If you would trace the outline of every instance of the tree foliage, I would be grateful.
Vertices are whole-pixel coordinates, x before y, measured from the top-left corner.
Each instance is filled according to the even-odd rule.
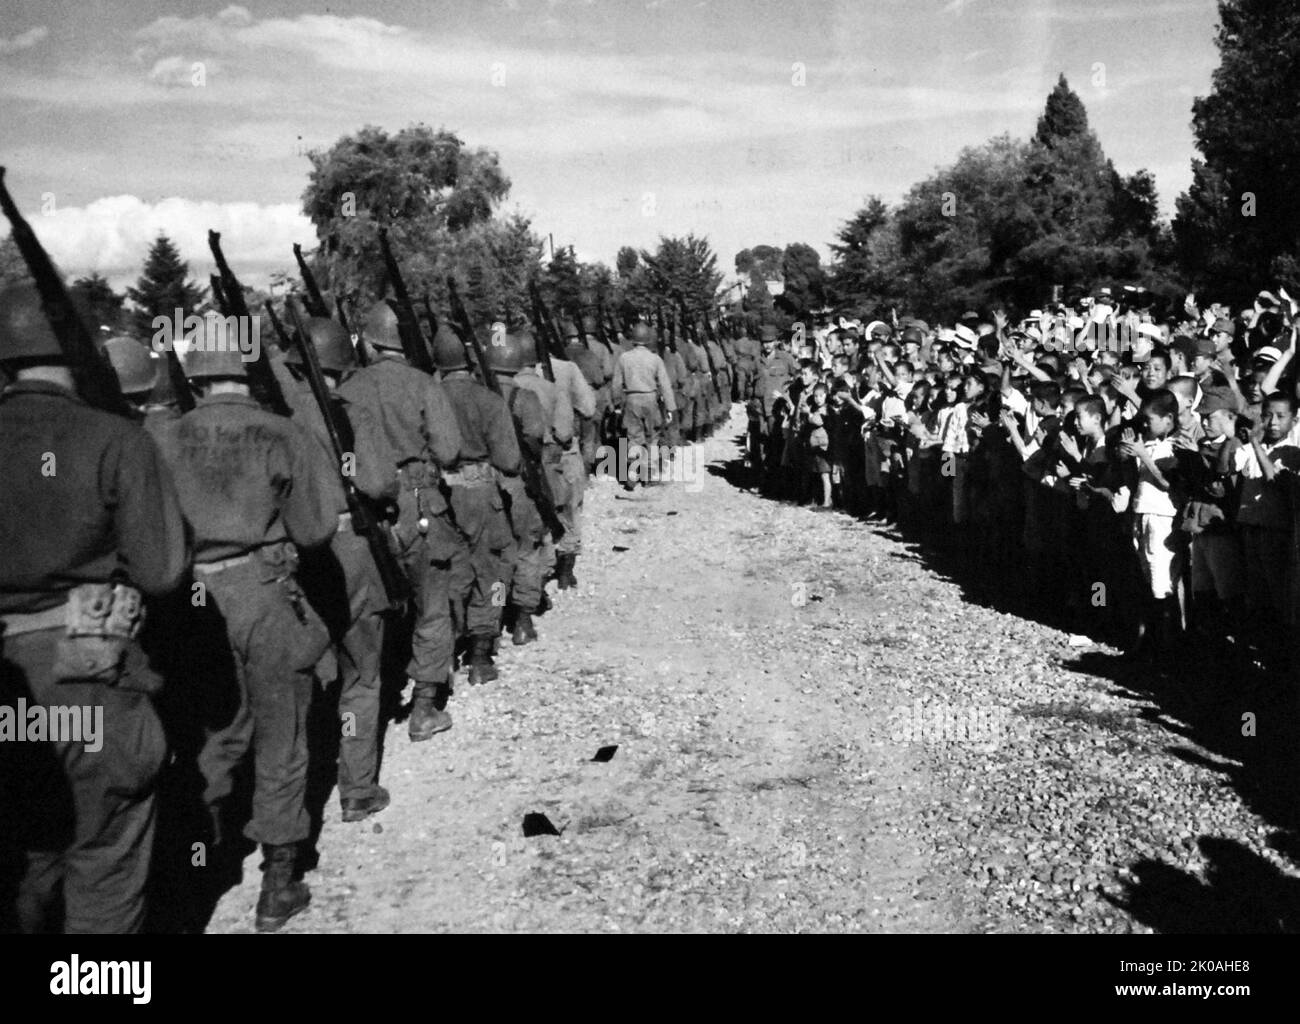
[[[1245,299],[1264,283],[1287,279],[1300,253],[1300,209],[1294,201],[1294,182],[1300,161],[1300,6],[1268,0],[1220,0],[1217,43],[1220,55],[1210,94],[1193,103],[1193,128],[1201,158],[1193,161],[1193,183],[1177,201],[1173,228],[1179,264],[1192,287],[1232,300]]]
[[[206,291],[189,279],[189,266],[182,259],[173,242],[164,234],[160,234],[151,245],[142,273],[134,287],[128,289],[127,295],[136,308],[131,318],[135,334],[146,338],[153,334],[153,319],[158,316],[174,317],[178,308],[185,317],[201,312]]]

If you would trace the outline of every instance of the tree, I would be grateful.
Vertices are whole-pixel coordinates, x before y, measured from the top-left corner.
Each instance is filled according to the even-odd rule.
[[[1034,141],[1044,146],[1051,148],[1060,142],[1087,134],[1088,128],[1086,110],[1081,100],[1070,88],[1063,72],[1048,97],[1043,114],[1039,117]]]
[[[151,245],[141,276],[134,287],[128,289],[128,297],[136,308],[132,317],[134,332],[141,337],[151,337],[154,332],[153,321],[157,316],[175,317],[178,308],[184,318],[199,312],[206,291],[188,279],[189,265],[182,260],[176,247],[166,235],[160,234]]]
[[[830,290],[837,301],[863,305],[880,292],[880,266],[872,240],[890,221],[890,210],[878,196],[872,196],[836,234],[837,241],[829,245],[834,257],[829,279]]]
[[[1300,72],[1300,7],[1271,0],[1220,0],[1217,44],[1221,61],[1213,75],[1211,93],[1193,103],[1193,128],[1201,158],[1193,162],[1193,184],[1177,201],[1173,226],[1180,267],[1198,292],[1212,286],[1217,296],[1233,301],[1244,301],[1285,267],[1293,267],[1300,252],[1300,212],[1293,200],[1294,178],[1300,167],[1300,104],[1296,103]]]
[[[16,242],[11,234],[0,240],[0,286],[26,281],[30,281],[30,274]]]
[[[488,224],[510,187],[495,153],[485,149],[468,150],[454,133],[417,124],[390,135],[383,129],[368,125],[355,134],[344,136],[328,149],[309,152],[312,165],[302,207],[315,226],[332,289],[368,304],[379,296],[385,281],[378,243],[378,228],[389,227],[393,247],[404,259],[409,252],[427,256],[422,269],[446,262],[439,257],[456,248],[454,240]],[[421,281],[422,287],[432,289],[432,281]]]
[[[87,277],[78,278],[69,288],[70,295],[92,322],[94,326],[106,327],[115,333],[124,328],[125,314],[124,309],[125,295],[115,292],[108,280],[96,272]]]
[[[801,316],[815,308],[819,308],[826,303],[826,275],[821,265],[820,255],[810,246],[804,243],[790,243],[782,253],[781,275],[785,285],[781,303],[791,316]]]

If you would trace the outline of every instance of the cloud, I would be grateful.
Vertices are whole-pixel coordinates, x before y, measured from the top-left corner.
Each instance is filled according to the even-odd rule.
[[[49,29],[45,26],[38,26],[10,38],[0,37],[0,55],[7,55],[31,48],[49,36]]]
[[[169,236],[190,265],[191,275],[203,281],[212,268],[207,242],[208,228],[222,233],[222,246],[237,274],[251,284],[265,279],[273,270],[292,266],[292,243],[298,242],[309,248],[315,243],[315,229],[294,203],[267,205],[245,202],[221,203],[172,197],[151,203],[129,194],[100,198],[85,206],[61,208],[48,215],[28,215],[34,230],[60,268],[72,278],[98,271],[118,284],[136,280],[151,243],[161,233]]]

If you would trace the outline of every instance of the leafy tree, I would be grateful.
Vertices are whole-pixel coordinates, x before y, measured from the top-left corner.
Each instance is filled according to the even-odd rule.
[[[206,290],[189,280],[189,268],[170,239],[161,233],[151,245],[142,273],[135,286],[128,289],[127,295],[136,308],[132,318],[134,332],[141,337],[152,337],[154,318],[161,315],[174,318],[176,309],[180,309],[185,317],[200,312]]]
[[[340,139],[328,149],[309,152],[312,168],[303,197],[304,212],[314,223],[333,289],[367,304],[379,296],[385,281],[378,243],[378,228],[388,226],[395,252],[420,254],[418,273],[446,263],[444,257],[456,248],[455,239],[487,224],[511,185],[500,168],[497,154],[484,149],[468,150],[454,133],[415,124],[392,135],[372,125]],[[432,290],[432,281],[421,280],[422,290]],[[477,240],[479,248],[487,241],[481,235]]]
[[[1300,6],[1269,0],[1220,0],[1217,44],[1221,60],[1213,76],[1211,93],[1193,103],[1193,126],[1201,158],[1193,161],[1193,183],[1177,201],[1173,226],[1180,267],[1200,292],[1211,286],[1220,297],[1240,301],[1295,266],[1300,249],[1300,210],[1293,201],[1294,179],[1300,164],[1300,68]]]
[[[785,287],[782,297],[790,315],[800,316],[825,304],[826,296],[826,274],[821,265],[820,255],[810,245],[795,242],[787,245],[782,255],[781,272]]]

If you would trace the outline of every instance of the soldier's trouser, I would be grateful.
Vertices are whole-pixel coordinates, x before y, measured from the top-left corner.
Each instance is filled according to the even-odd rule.
[[[36,932],[59,927],[48,920],[62,889],[64,933],[72,934],[139,932],[145,916],[144,889],[149,870],[155,823],[154,786],[166,752],[165,734],[148,693],[95,682],[55,682],[52,671],[62,627],[4,637],[0,676],[0,706],[15,716],[19,698],[26,702],[26,714],[11,720],[26,732],[0,743],[0,931]],[[128,650],[128,674],[149,673],[143,653],[133,643]],[[46,739],[32,739],[33,710],[45,708]],[[81,739],[69,738],[70,714],[75,708]],[[57,719],[60,739],[49,739]]]
[[[415,489],[403,487],[398,499],[398,520],[393,529],[399,560],[413,585],[416,606],[411,639],[411,658],[407,668],[408,677],[420,683],[441,684],[448,680],[452,671],[455,637],[451,606],[452,562],[463,542],[450,521],[445,502],[434,488]]]
[[[597,456],[597,449],[603,442],[601,435],[602,427],[609,409],[608,389],[603,387],[595,390],[595,411],[592,418],[578,417],[579,434],[581,455],[589,472],[593,469]]]
[[[509,561],[510,549],[513,543],[500,494],[493,480],[486,479],[474,487],[452,486],[452,503],[457,523],[466,539],[453,557],[451,569],[451,589],[453,600],[463,611],[462,618],[467,636],[495,637],[498,633],[512,573]]]
[[[332,547],[343,569],[347,583],[349,622],[338,644],[340,742],[338,768],[339,798],[363,798],[371,794],[377,779],[381,665],[386,597],[366,541],[349,531],[339,530],[332,542]]]
[[[292,571],[297,559],[286,544],[276,550],[264,549],[247,562],[211,574],[196,568],[196,581],[204,584],[206,605],[223,620],[234,666],[237,692],[232,718],[211,730],[199,755],[199,766],[208,785],[204,796],[210,805],[230,794],[233,771],[251,747],[254,764],[253,814],[243,833],[256,843],[285,845],[308,838],[310,823],[305,804],[308,757],[306,725],[314,681],[313,669],[329,644],[328,629],[306,599]]]
[[[636,445],[643,449],[640,459],[643,469],[649,465],[648,445],[656,439],[661,420],[657,398],[654,394],[627,394],[625,398],[623,410],[623,425],[626,433],[629,450]],[[635,461],[630,467],[628,484],[635,483],[633,477],[637,476]]]
[[[510,569],[510,601],[517,609],[532,614],[541,604],[546,568],[546,554],[544,543],[547,533],[535,505],[525,492],[522,481],[516,476],[502,479],[500,488],[507,501],[513,541],[505,557]]]
[[[560,466],[568,494],[566,503],[560,517],[565,529],[564,537],[557,543],[557,550],[561,553],[578,555],[581,551],[582,510],[587,481],[587,471],[581,454],[577,451],[575,445],[561,455]]]

